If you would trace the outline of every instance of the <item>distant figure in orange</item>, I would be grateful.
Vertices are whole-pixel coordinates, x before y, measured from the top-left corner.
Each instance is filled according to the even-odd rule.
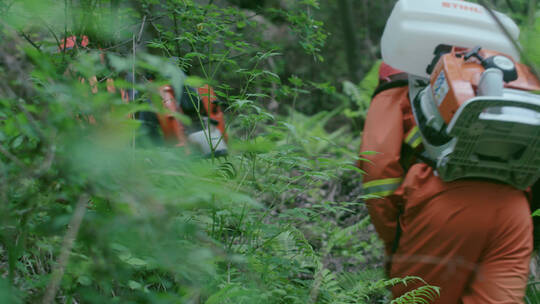
[[[413,151],[422,143],[411,109],[408,94],[407,78],[405,74],[383,63],[380,69],[380,85],[370,105],[363,133],[361,152],[374,151],[378,153],[361,156],[369,161],[359,162],[359,167],[366,172],[363,183],[365,194],[374,196],[365,201],[373,223],[379,236],[383,240],[388,258],[388,273],[390,277],[420,276],[428,284],[441,287],[441,297],[433,303],[441,304],[522,303],[528,277],[530,257],[533,249],[533,228],[530,208],[526,193],[504,184],[485,180],[464,179],[452,182],[443,182],[436,174],[431,166],[418,160],[408,152]],[[419,285],[413,286],[395,286],[392,291],[395,298]]]

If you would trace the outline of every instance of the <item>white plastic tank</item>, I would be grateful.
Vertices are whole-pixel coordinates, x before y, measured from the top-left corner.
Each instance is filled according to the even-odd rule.
[[[212,155],[212,148],[217,155],[227,154],[227,145],[223,136],[220,130],[216,128],[213,124],[209,122],[207,118],[203,118],[203,122],[206,127],[202,130],[189,134],[188,138],[188,142],[192,144],[198,148],[203,155],[208,156]],[[212,144],[211,146],[209,142],[209,138]]]
[[[399,0],[396,4],[386,25],[381,42],[382,59],[391,66],[417,76],[427,77],[426,68],[431,62],[434,56],[433,52],[438,45],[443,44],[454,46],[470,48],[477,46],[487,49],[504,53],[513,57],[514,60],[519,61],[519,54],[486,9],[477,4],[458,0]],[[495,12],[513,38],[517,40],[519,36],[519,29],[513,20],[501,13]]]

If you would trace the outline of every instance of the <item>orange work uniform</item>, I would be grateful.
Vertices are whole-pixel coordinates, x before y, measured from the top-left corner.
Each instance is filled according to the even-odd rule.
[[[408,97],[408,86],[385,90],[376,95],[372,101],[365,124],[361,151],[373,151],[378,153],[360,155],[366,159],[359,164],[366,173],[363,186],[365,195],[372,195],[366,202],[373,223],[390,258],[390,277],[420,276],[429,284],[441,287],[441,294],[436,304],[522,303],[528,275],[528,268],[533,246],[532,220],[527,198],[524,192],[503,184],[477,180],[463,180],[444,183],[436,174],[433,168],[423,163],[413,164],[406,172],[401,164],[403,144],[417,149],[422,140],[414,121]],[[400,286],[393,287],[392,294],[396,297],[417,286]],[[396,238],[396,225],[400,226],[400,237]]]

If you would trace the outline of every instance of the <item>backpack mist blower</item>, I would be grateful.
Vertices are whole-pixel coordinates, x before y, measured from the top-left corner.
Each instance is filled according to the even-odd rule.
[[[540,176],[540,94],[540,82],[525,65],[519,63],[519,52],[513,46],[510,40],[486,9],[477,4],[454,0],[399,0],[394,8],[384,31],[381,43],[383,60],[388,64],[409,74],[409,96],[415,120],[421,135],[423,150],[418,153],[431,164],[444,182],[465,178],[479,178],[499,181],[521,189],[529,188]],[[519,28],[511,19],[501,13],[495,12],[496,17],[515,41],[519,36]]]

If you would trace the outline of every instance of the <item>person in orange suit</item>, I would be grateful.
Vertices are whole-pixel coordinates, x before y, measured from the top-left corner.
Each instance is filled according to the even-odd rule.
[[[533,249],[533,228],[529,203],[524,192],[506,185],[489,181],[468,179],[451,182],[443,182],[429,165],[416,160],[413,151],[421,147],[422,141],[412,113],[404,74],[383,63],[380,69],[380,88],[372,100],[365,123],[360,156],[368,160],[359,163],[359,167],[366,172],[363,182],[364,194],[369,196],[366,202],[373,224],[384,245],[388,258],[388,274],[393,277],[419,276],[431,285],[440,287],[440,296],[434,304],[522,303],[527,282],[530,257]],[[420,285],[394,286],[391,293],[397,297]]]

